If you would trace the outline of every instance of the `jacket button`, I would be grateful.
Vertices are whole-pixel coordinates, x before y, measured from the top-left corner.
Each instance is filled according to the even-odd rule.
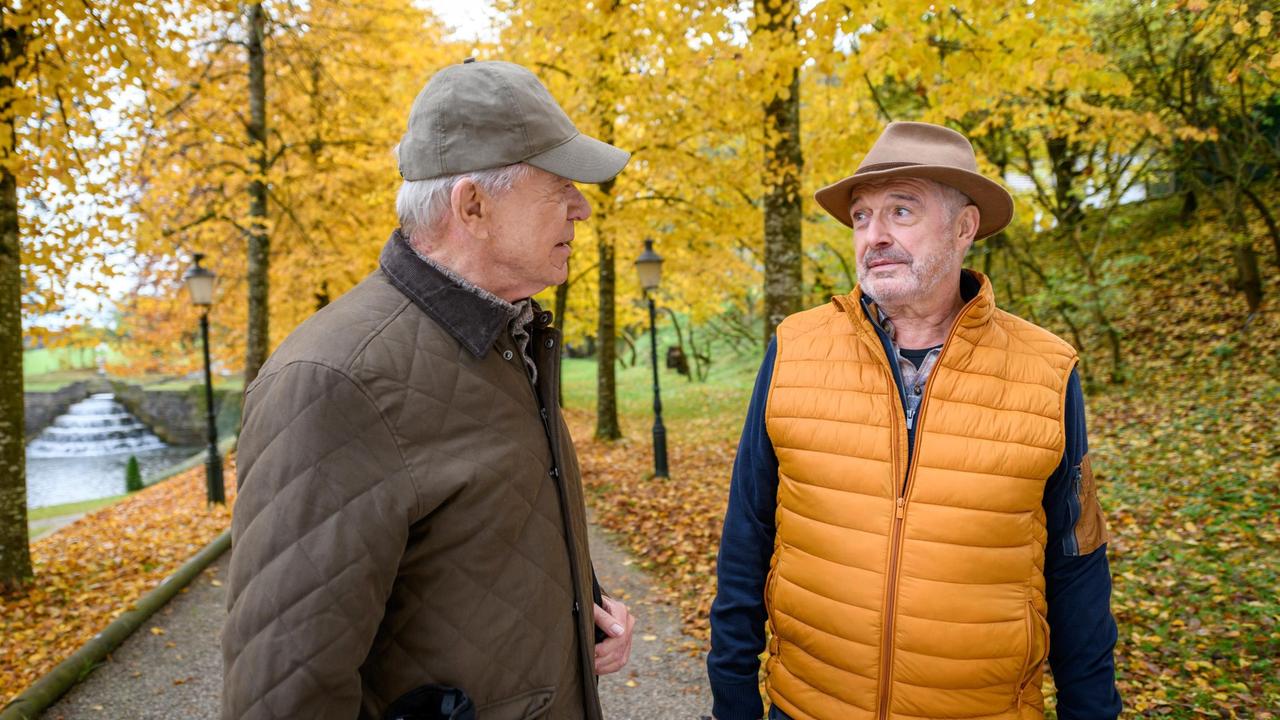
[[[506,360],[510,360],[514,357],[514,353],[509,350],[503,351],[503,358]]]
[[[921,386],[917,385],[913,388],[914,395],[920,395],[922,391]]]
[[[549,338],[545,340],[545,347],[549,349],[554,347],[554,340],[550,338]]]

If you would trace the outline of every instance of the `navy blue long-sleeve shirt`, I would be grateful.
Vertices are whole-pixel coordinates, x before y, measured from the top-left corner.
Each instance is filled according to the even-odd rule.
[[[765,410],[777,346],[771,341],[759,371],[736,456],[717,564],[718,591],[710,612],[712,648],[707,660],[716,720],[758,720],[764,711],[758,688],[759,658],[765,644],[764,586],[774,545],[778,462],[765,426]],[[1114,682],[1114,648],[1118,632],[1110,609],[1111,582],[1105,543],[1088,555],[1078,555],[1074,531],[1081,512],[1079,468],[1088,451],[1083,394],[1077,373],[1071,372],[1065,407],[1066,448],[1061,462],[1047,482],[1044,497],[1048,534],[1045,569],[1048,618],[1051,634],[1049,658],[1057,689],[1057,710],[1060,720],[1101,720],[1118,717],[1122,705]],[[891,345],[881,333],[888,354]]]

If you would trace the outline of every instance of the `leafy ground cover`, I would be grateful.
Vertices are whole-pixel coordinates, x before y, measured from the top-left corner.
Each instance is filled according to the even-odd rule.
[[[57,665],[229,526],[230,507],[207,508],[205,501],[204,470],[197,467],[95,512],[31,545],[35,579],[21,590],[0,594],[0,707],[28,685]],[[227,488],[229,504],[234,498],[234,481]],[[234,464],[228,463],[227,477],[234,477]]]

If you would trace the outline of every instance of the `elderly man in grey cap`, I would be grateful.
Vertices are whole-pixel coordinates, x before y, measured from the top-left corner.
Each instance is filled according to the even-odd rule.
[[[589,217],[590,207],[575,182],[598,183],[614,177],[627,164],[629,153],[581,134],[534,75],[515,64],[467,61],[438,71],[415,100],[398,154],[402,185],[397,203],[400,224],[382,251],[378,270],[300,326],[279,347],[246,391],[226,622],[223,634],[223,718],[601,718],[596,675],[620,670],[629,657],[633,622],[624,604],[601,594],[591,563],[578,461],[557,402],[560,335],[530,296],[565,279],[576,223]]]

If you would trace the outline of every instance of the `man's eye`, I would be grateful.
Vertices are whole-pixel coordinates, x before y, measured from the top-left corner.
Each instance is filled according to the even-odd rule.
[[[852,214],[852,218],[854,222],[861,222],[865,220],[867,216],[865,212],[860,211],[856,211]]]
[[[910,209],[900,206],[894,208],[894,214],[899,217],[902,217],[910,214]]]

